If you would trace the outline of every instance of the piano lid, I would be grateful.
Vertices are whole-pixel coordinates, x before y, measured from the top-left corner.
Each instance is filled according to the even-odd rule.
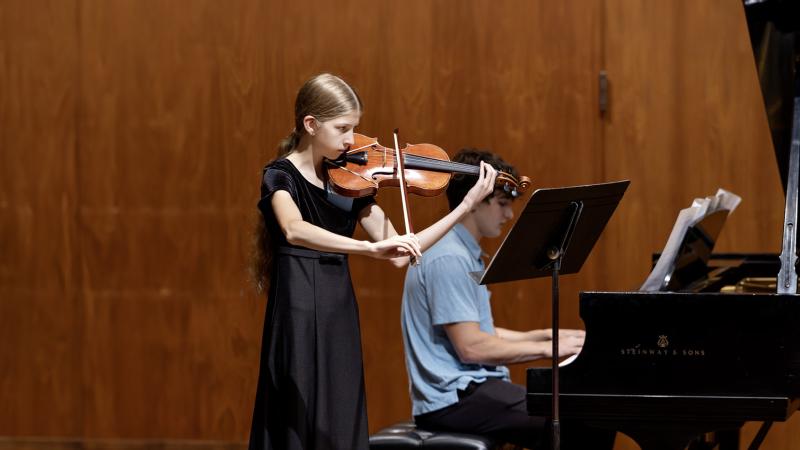
[[[800,56],[800,2],[796,0],[743,0],[750,38],[774,147],[784,191],[786,190],[793,108],[795,73],[795,62]]]

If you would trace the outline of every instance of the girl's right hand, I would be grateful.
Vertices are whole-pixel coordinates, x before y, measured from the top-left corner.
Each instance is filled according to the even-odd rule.
[[[405,235],[396,235],[387,239],[371,243],[371,248],[370,255],[379,259],[390,259],[400,257],[406,257],[410,256],[421,257],[421,245],[415,234],[407,234]]]

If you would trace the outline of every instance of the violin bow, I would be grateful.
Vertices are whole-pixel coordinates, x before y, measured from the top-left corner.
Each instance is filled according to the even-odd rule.
[[[413,233],[408,205],[407,189],[405,181],[404,164],[402,151],[399,146],[399,141],[398,137],[399,133],[399,129],[395,127],[394,134],[394,138],[396,161],[396,165],[401,193],[401,197],[403,210],[403,215],[406,235]],[[420,264],[416,257],[413,254],[410,258],[410,263],[414,265]]]

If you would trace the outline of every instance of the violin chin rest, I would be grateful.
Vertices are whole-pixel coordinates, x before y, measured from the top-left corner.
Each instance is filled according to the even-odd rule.
[[[367,165],[368,161],[367,153],[364,151],[359,152],[343,154],[337,160],[341,160],[341,164],[340,162],[339,165],[343,165],[347,162],[356,164],[361,165]]]

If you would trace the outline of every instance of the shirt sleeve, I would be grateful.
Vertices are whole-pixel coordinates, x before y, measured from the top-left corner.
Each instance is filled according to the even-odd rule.
[[[261,188],[261,199],[262,201],[271,197],[276,191],[283,190],[288,192],[295,201],[297,201],[297,191],[294,179],[286,171],[273,167],[268,167],[264,172]]]
[[[478,287],[468,274],[471,269],[462,256],[446,255],[423,263],[428,265],[425,276],[426,282],[426,293],[430,303],[431,316],[433,325],[441,325],[460,322],[480,322],[477,291]]]

